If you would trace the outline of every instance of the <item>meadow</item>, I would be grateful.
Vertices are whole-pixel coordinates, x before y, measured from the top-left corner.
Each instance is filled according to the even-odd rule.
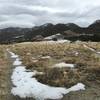
[[[6,45],[0,45],[0,91],[0,100],[5,100],[7,99],[4,99],[9,97],[11,81],[10,78],[12,73],[10,61],[8,56],[7,58],[8,52],[7,54],[7,49],[19,55],[23,63],[26,67],[28,69],[32,71],[36,70],[37,71],[44,73],[42,74],[36,74],[35,78],[36,77],[38,81],[44,84],[50,85],[51,86],[64,87],[68,88],[78,83],[82,83],[85,84],[86,88],[86,90],[84,91],[82,91],[70,93],[63,98],[62,100],[87,100],[100,100],[100,88],[99,90],[100,84],[100,43],[94,42],[86,42],[76,41],[78,42],[66,43],[68,42],[63,43],[51,42],[29,42],[21,43]],[[67,65],[66,68],[64,64],[70,64],[69,65],[69,66]],[[70,67],[71,64],[72,65],[75,67]],[[18,100],[16,99],[12,98],[14,99],[12,100]],[[58,65],[60,66],[57,67],[57,64]]]
[[[39,81],[43,83],[48,84],[54,86],[60,86],[69,87],[77,83],[77,82],[81,82],[85,84],[87,84],[87,86],[90,86],[94,82],[99,84],[100,82],[100,54],[97,53],[92,51],[87,48],[84,47],[84,45],[86,45],[94,49],[98,52],[100,51],[100,43],[92,42],[94,43],[90,42],[86,43],[86,42],[65,43],[57,43],[39,42],[29,43],[31,42],[27,43],[25,43],[15,44],[10,46],[11,50],[20,56],[23,62],[23,64],[27,66],[27,69],[35,70],[40,71],[44,73],[43,75],[38,75],[36,76],[38,80]],[[74,68],[64,67],[58,68],[53,66],[56,64],[61,63],[63,62],[67,64],[74,64],[75,66]]]

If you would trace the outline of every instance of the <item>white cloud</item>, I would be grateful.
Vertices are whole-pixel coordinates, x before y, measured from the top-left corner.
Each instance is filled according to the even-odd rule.
[[[53,23],[64,23],[73,22],[78,24],[82,26],[86,26],[90,24],[97,19],[99,19],[100,15],[99,13],[100,11],[100,1],[96,0],[0,0],[0,27],[18,26],[31,27],[35,25],[39,25],[50,22]]]

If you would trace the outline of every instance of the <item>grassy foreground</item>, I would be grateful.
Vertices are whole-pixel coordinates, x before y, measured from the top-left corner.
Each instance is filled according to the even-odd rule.
[[[100,54],[98,54],[84,47],[84,44],[95,49],[96,51],[100,51],[100,43],[93,42],[95,43],[90,42],[86,43],[86,42],[66,43],[56,43],[38,42],[31,43],[26,42],[28,43],[23,43],[11,45],[8,46],[12,51],[18,54],[22,58],[23,62],[23,64],[27,66],[27,69],[35,70],[40,71],[44,73],[43,75],[38,75],[36,76],[38,80],[39,81],[43,83],[48,84],[52,86],[60,86],[69,87],[79,82],[81,82],[85,84],[86,86],[91,87],[91,84],[95,84],[99,85],[100,83]],[[70,64],[75,64],[75,68],[74,69],[68,68],[54,68],[53,66],[58,63],[61,63],[59,62],[64,62]],[[50,57],[47,57],[48,56]]]
[[[9,87],[10,89],[9,84],[10,83],[9,76],[9,72],[10,68],[9,70],[8,60],[6,58],[6,50],[7,46],[3,45],[0,45],[0,100],[7,100],[8,97],[10,93],[10,91]]]

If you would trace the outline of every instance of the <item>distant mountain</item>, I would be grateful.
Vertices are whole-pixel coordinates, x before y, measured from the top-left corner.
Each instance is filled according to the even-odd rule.
[[[64,36],[62,37],[65,39],[67,39],[73,41],[79,40],[84,41],[98,41],[96,42],[100,41],[100,20],[95,21],[93,24],[90,25],[86,28],[81,27],[73,23],[63,24],[61,23],[54,25],[51,23],[47,23],[43,25],[39,26],[36,26],[32,28],[12,28],[14,27],[10,28],[0,29],[0,43],[10,43],[23,42],[32,41],[43,40],[47,37],[49,37],[55,35],[56,35],[56,37]],[[59,36],[56,34],[60,34]]]
[[[29,38],[25,37],[28,35],[26,34],[32,33],[32,29],[30,28],[31,29],[27,28],[4,28],[6,29],[1,29],[0,32],[0,43],[7,43],[20,42],[25,41]]]
[[[100,20],[98,20],[96,21],[87,28],[89,32],[93,33],[92,34],[96,33],[100,33]]]

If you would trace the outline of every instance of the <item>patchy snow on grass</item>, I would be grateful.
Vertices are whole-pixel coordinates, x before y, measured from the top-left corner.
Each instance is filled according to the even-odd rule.
[[[50,44],[59,43],[57,44],[62,43],[70,43],[71,41],[63,39],[62,40],[52,41],[54,40],[44,41],[40,42],[42,43],[46,43]]]
[[[85,85],[81,83],[77,83],[77,84],[68,89],[67,88],[68,93],[72,91],[75,92],[73,91],[85,90]]]
[[[100,54],[100,52],[96,51],[95,49],[84,44],[83,46],[88,49],[98,54]]]
[[[14,53],[9,51],[9,49],[6,50],[10,53],[12,59],[13,58],[18,58],[19,56]]]
[[[40,60],[33,60],[34,63],[38,62]]]
[[[72,91],[85,90],[85,85],[81,84],[83,83],[78,83],[77,85],[73,86],[72,87],[68,89],[60,87],[52,87],[41,83],[36,80],[36,78],[31,78],[36,75],[37,72],[30,72],[25,69],[25,67],[21,66],[20,67],[16,67],[11,78],[13,83],[15,87],[12,88],[11,93],[16,96],[20,96],[21,98],[32,97],[36,99],[37,100],[53,99],[60,99],[64,96],[63,95],[68,93]]]
[[[37,72],[36,71],[34,72],[26,72],[28,71],[24,68],[26,67],[21,66],[19,67],[17,67],[15,68],[11,78],[13,83],[15,87],[12,88],[11,93],[14,95],[20,96],[21,98],[32,97],[38,100],[41,100],[50,99],[48,98],[53,99],[58,99],[63,97],[63,94],[67,94],[65,93],[67,92],[65,88],[50,87],[50,86],[43,84],[37,81],[36,78],[31,78],[35,75],[36,75]]]
[[[80,55],[79,54],[79,53],[80,52],[76,51],[71,52],[76,56]]]
[[[74,42],[76,43],[82,43],[82,41],[78,40],[76,41]]]
[[[22,63],[18,57],[13,63],[14,66],[17,66],[22,64]]]
[[[49,39],[47,40],[51,39],[56,38],[61,35],[59,32],[58,34],[53,35],[43,38],[45,39]]]
[[[79,52],[75,52],[75,56],[78,56],[79,54]]]
[[[64,40],[59,40],[56,42],[61,43],[70,43],[70,41],[68,40],[66,40],[62,39]]]
[[[87,46],[87,45],[84,44],[83,46],[88,49],[94,52],[95,52],[95,49],[92,48]]]
[[[36,60],[36,58],[34,57],[32,57],[32,60]]]
[[[63,95],[68,93],[72,91],[86,90],[85,89],[85,85],[81,83],[79,83],[75,85],[68,89],[67,89],[63,87],[52,87],[48,85],[43,84],[37,81],[37,78],[36,80],[35,75],[40,74],[44,74],[41,72],[39,72],[35,70],[32,73],[31,71],[26,69],[25,66],[21,66],[21,62],[22,63],[19,58],[15,58],[17,59],[15,60],[13,65],[17,65],[15,69],[13,71],[11,78],[12,82],[14,86],[15,87],[12,87],[11,93],[15,96],[19,96],[20,98],[24,98],[31,97],[36,99],[37,100],[55,99],[58,99],[56,100],[63,98]]]
[[[76,66],[73,64],[68,64],[64,62],[60,62],[62,63],[55,64],[53,67],[61,68],[65,67],[74,68]]]
[[[19,56],[11,52],[9,53],[12,55],[11,58],[18,58]]]
[[[96,52],[99,54],[100,54],[100,52]]]
[[[50,59],[52,57],[48,56],[43,56],[40,58],[45,59]]]

